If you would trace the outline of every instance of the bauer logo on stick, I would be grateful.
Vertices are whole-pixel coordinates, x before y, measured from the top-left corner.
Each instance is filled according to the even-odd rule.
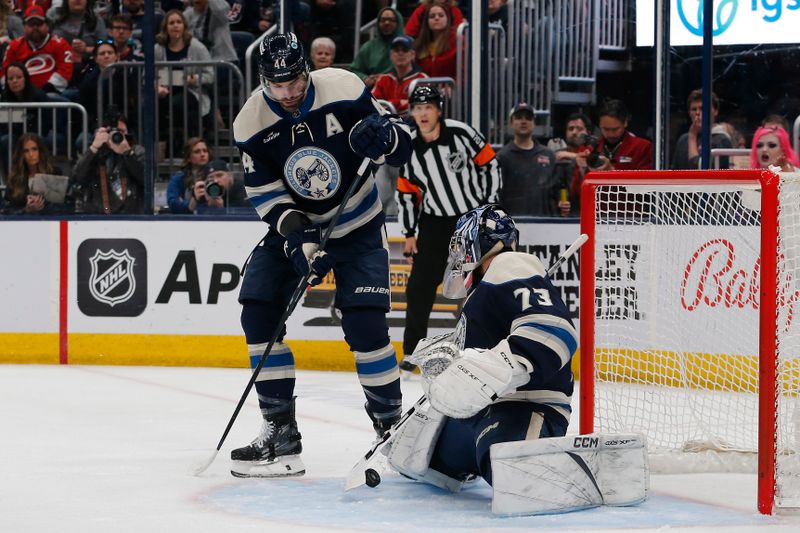
[[[143,312],[147,302],[146,250],[141,241],[134,239],[89,239],[80,244],[78,251],[78,306],[86,316],[118,316],[122,317],[137,316]]]

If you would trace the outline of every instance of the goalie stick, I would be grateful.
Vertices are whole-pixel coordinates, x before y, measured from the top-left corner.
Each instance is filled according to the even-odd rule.
[[[194,469],[194,475],[198,476],[205,472],[214,461],[230,431],[272,348],[280,334],[284,325],[300,300],[314,273],[309,268],[309,273],[303,277],[293,293],[286,309],[279,320],[272,338],[262,354],[257,365],[253,370],[249,380],[219,441],[215,450],[207,460]],[[365,157],[358,169],[356,177],[353,181],[343,197],[339,206],[320,241],[319,250],[324,250],[328,240],[346,205],[370,171],[372,166],[371,160]]]
[[[386,457],[380,450],[389,443],[399,430],[411,417],[415,412],[427,403],[427,397],[423,395],[403,414],[401,418],[384,433],[352,468],[346,479],[345,486],[345,492],[366,484],[373,488],[378,486],[381,480],[379,471]],[[564,262],[577,252],[588,239],[588,234],[581,234],[546,272],[547,277],[552,276]]]

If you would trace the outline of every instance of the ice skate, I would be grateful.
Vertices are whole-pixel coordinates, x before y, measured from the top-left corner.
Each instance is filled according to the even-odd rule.
[[[368,403],[365,403],[365,409],[373,423],[373,427],[378,438],[382,437],[384,433],[388,429],[402,417],[402,410],[397,410],[397,412],[387,413],[382,413],[378,415],[374,414],[370,408]]]
[[[248,445],[231,451],[231,474],[236,477],[280,477],[299,476],[305,474],[305,468],[300,456],[302,449],[301,436],[298,431],[294,413],[294,401],[287,411],[265,417],[260,434]]]

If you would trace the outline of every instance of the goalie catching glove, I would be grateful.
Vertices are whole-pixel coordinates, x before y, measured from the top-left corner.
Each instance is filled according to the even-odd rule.
[[[512,354],[508,341],[504,340],[492,349],[480,349],[468,348],[460,352],[459,356],[443,371],[429,382],[426,393],[432,406],[438,411],[452,418],[468,418],[476,414],[496,400],[512,392],[530,380],[530,374],[533,370],[532,365],[525,359]],[[449,350],[452,346],[444,346]]]
[[[288,234],[284,246],[284,254],[290,259],[297,274],[304,277],[312,273],[308,280],[309,285],[314,286],[320,284],[325,275],[332,269],[334,261],[324,250],[320,250],[321,230],[320,226],[309,226],[302,229]]]
[[[383,163],[385,155],[391,154],[394,150],[397,141],[392,122],[388,115],[370,114],[355,124],[349,133],[349,143],[354,152],[362,157],[366,157],[379,164]]]

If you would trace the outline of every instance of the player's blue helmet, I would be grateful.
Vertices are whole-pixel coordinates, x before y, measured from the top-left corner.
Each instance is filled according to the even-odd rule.
[[[519,233],[512,218],[499,205],[489,204],[473,209],[460,217],[450,243],[448,264],[444,280],[443,293],[445,297],[457,299],[466,296],[473,287],[472,272],[485,260],[504,250],[516,250],[519,237]]]
[[[262,87],[267,96],[279,102],[287,99],[275,95],[270,84],[281,84],[302,78],[302,94],[305,94],[310,67],[305,55],[305,51],[303,45],[294,33],[279,34],[266,38],[260,43],[258,60],[259,76]]]

